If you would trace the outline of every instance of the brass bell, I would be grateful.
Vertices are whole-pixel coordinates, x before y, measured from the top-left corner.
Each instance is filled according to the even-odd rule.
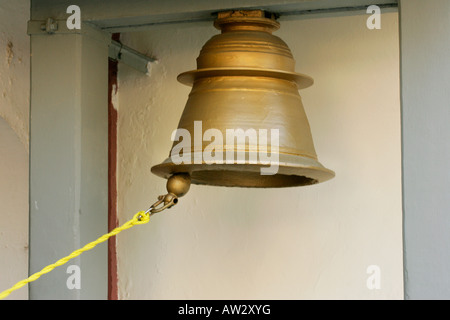
[[[321,165],[316,154],[308,122],[298,90],[313,85],[313,78],[295,72],[295,62],[290,50],[284,41],[271,34],[280,27],[273,14],[258,10],[246,11],[229,11],[219,13],[213,25],[222,32],[212,37],[203,47],[197,60],[197,69],[180,74],[177,79],[182,83],[193,87],[180,120],[169,157],[165,161],[151,169],[154,174],[167,179],[176,174],[188,174],[192,184],[246,187],[285,187],[309,185],[325,181],[334,177],[334,172]]]

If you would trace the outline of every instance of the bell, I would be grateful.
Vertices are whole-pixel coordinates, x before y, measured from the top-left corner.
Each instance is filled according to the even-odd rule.
[[[313,78],[295,72],[295,62],[290,50],[284,41],[271,34],[280,27],[273,14],[260,10],[246,11],[229,11],[219,13],[213,25],[222,32],[212,37],[203,47],[197,60],[197,69],[180,74],[177,79],[182,83],[193,87],[173,138],[174,142],[168,159],[150,169],[154,174],[167,179],[179,173],[189,177],[192,184],[222,186],[253,187],[284,187],[310,185],[325,181],[334,177],[334,172],[321,165],[316,154],[309,125],[298,90],[313,85]]]

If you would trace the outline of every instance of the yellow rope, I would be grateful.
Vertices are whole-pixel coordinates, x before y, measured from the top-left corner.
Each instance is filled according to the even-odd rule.
[[[130,228],[134,226],[134,225],[147,223],[150,219],[150,215],[148,212],[140,211],[134,215],[132,219],[128,221],[121,226],[114,229],[110,232],[100,237],[96,240],[89,243],[80,249],[74,251],[67,256],[59,260],[52,264],[45,267],[40,271],[35,273],[26,279],[18,282],[10,288],[0,293],[0,300],[5,298],[12,292],[22,287],[28,283],[36,280],[42,275],[47,273],[51,271],[55,268],[64,264],[70,260],[78,256],[82,253],[89,250],[93,249],[96,245],[106,241],[106,240],[122,231]]]

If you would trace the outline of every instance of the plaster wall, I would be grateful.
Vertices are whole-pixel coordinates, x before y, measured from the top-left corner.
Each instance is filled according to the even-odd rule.
[[[0,116],[4,118],[18,136],[24,147],[28,150],[29,115],[30,67],[30,41],[27,32],[27,21],[29,20],[30,4],[30,0],[18,0],[12,1],[4,0],[0,0]]]
[[[28,185],[29,99],[30,77],[29,38],[26,32],[30,4],[29,0],[20,0],[14,1],[0,0],[0,291],[8,288],[28,275]],[[26,287],[21,290],[12,293],[7,299],[28,299],[28,293]]]

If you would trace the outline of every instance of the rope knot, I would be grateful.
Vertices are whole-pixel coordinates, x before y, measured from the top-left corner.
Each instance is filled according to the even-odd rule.
[[[140,211],[136,213],[133,218],[133,224],[144,224],[150,221],[150,216],[149,212],[144,211]]]

